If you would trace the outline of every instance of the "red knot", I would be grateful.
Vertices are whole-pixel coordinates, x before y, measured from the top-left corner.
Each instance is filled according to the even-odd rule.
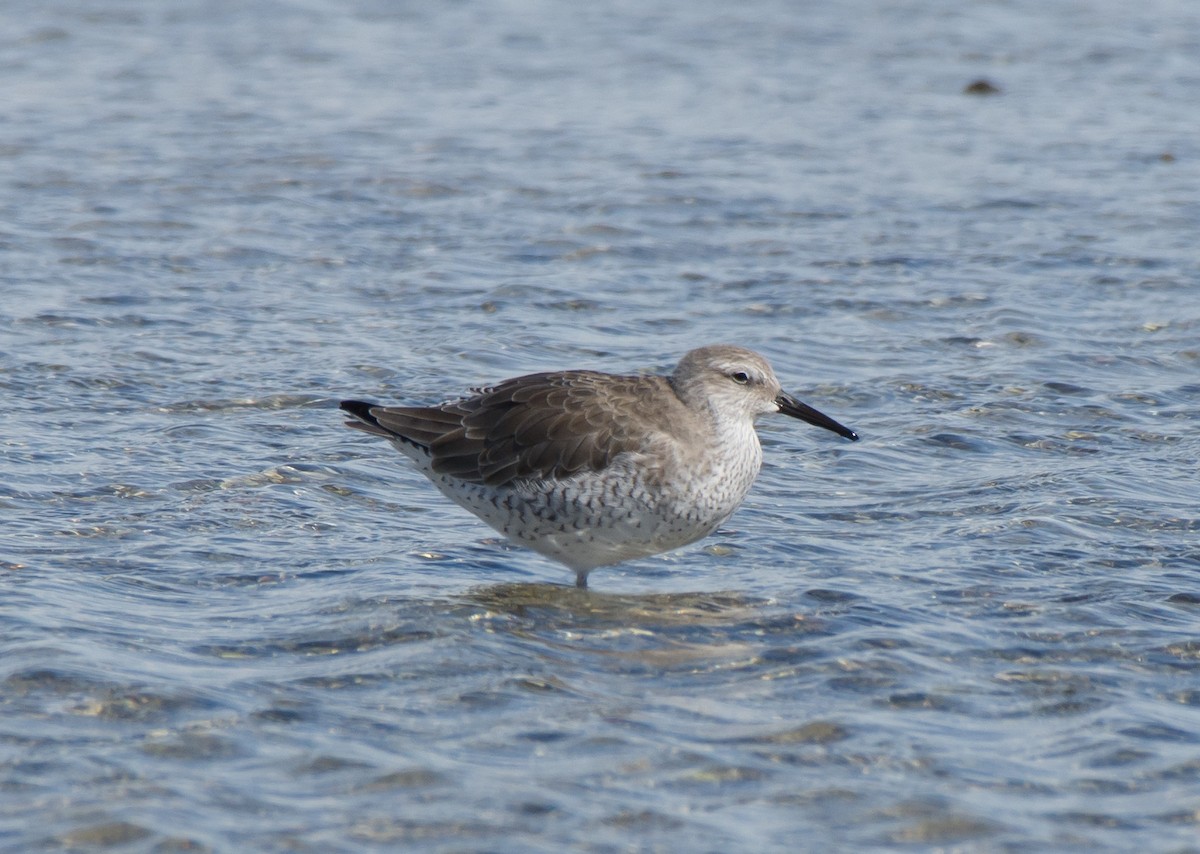
[[[573,569],[578,587],[586,587],[588,573],[595,568],[676,549],[707,536],[725,522],[742,502],[761,468],[762,448],[753,424],[760,415],[779,412],[857,441],[857,433],[783,391],[769,363],[759,354],[737,346],[713,345],[687,352],[670,375],[618,375],[582,370],[530,374],[473,391],[469,397],[430,407],[391,407],[363,401],[345,400],[339,406],[355,418],[347,425],[387,439],[448,497],[512,540]]]

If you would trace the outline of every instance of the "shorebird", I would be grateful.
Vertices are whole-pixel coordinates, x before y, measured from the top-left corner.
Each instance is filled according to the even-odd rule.
[[[753,424],[759,415],[779,412],[857,441],[858,434],[785,392],[764,356],[732,345],[712,345],[687,352],[670,375],[618,375],[582,370],[529,374],[473,391],[468,397],[429,407],[394,407],[356,400],[341,401],[340,408],[354,417],[347,425],[387,439],[416,465],[443,494],[513,541],[563,563],[575,573],[577,587],[586,587],[588,573],[598,567],[672,550],[707,536],[728,519],[740,505],[760,470],[763,451]]]

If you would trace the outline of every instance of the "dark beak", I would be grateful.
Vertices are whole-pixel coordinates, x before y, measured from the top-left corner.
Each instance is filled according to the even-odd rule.
[[[858,434],[826,415],[786,393],[781,393],[776,399],[780,412],[784,414],[836,433],[852,441],[858,441]]]

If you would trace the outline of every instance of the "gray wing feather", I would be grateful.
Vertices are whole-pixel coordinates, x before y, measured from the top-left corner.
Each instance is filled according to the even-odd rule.
[[[645,448],[648,434],[670,432],[671,421],[680,415],[671,406],[684,406],[673,394],[662,396],[666,382],[662,377],[617,376],[582,371],[528,375],[479,390],[473,397],[433,407],[386,407],[369,404],[342,405],[359,420],[347,423],[371,433],[414,444],[429,450],[433,471],[470,482],[499,487],[516,480],[565,477],[583,470],[601,471],[618,454]],[[663,412],[663,399],[672,403]],[[630,429],[630,414],[637,427]]]

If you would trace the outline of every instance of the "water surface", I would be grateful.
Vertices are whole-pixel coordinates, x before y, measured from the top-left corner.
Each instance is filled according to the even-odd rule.
[[[0,497],[0,847],[5,850],[238,851],[489,850],[1195,850],[1200,793],[1200,563],[1196,476],[1200,384],[1199,219],[1200,10],[1187,3],[845,3],[657,4],[113,3],[12,2],[0,14],[5,85],[0,96],[0,376],[4,453]],[[783,418],[762,423],[766,467],[747,504],[719,534],[688,550],[593,573],[588,593],[572,590],[570,572],[506,544],[439,495],[384,444],[340,427],[339,397],[427,403],[506,376],[541,369],[667,370],[689,347],[722,340],[761,349],[793,392],[863,434],[856,445]],[[999,94],[963,93],[984,77]]]

